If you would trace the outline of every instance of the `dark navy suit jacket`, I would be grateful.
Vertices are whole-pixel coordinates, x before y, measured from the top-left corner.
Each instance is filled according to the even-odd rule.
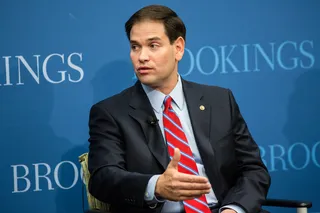
[[[111,204],[111,212],[160,212],[163,205],[159,204],[154,208],[149,207],[144,200],[144,195],[149,179],[155,174],[160,174],[164,172],[169,162],[167,150],[159,125],[152,123],[150,119],[155,116],[150,102],[139,81],[135,85],[118,94],[93,105],[90,112],[89,124],[90,134],[89,143],[89,169],[91,176],[89,183],[89,189],[92,195],[100,200]],[[195,138],[206,172],[215,194],[219,201],[219,206],[234,204],[241,206],[247,213],[256,213],[261,211],[261,203],[266,197],[270,184],[270,176],[261,159],[259,149],[251,135],[231,91],[220,87],[203,85],[182,80],[183,89],[187,104]],[[205,106],[205,110],[199,110],[201,105]]]

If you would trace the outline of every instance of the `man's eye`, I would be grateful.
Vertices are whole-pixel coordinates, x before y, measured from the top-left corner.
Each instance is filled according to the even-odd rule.
[[[138,46],[136,45],[131,45],[131,49],[133,50],[137,50],[138,48]]]
[[[159,46],[156,44],[152,44],[149,46],[153,49],[157,48]]]

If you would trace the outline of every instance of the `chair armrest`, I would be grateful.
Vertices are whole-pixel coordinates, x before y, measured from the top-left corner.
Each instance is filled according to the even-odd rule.
[[[292,200],[274,199],[267,199],[261,204],[264,206],[284,207],[291,208],[308,208],[312,207],[312,202],[308,201],[302,201]]]
[[[109,212],[98,210],[89,210],[84,213],[107,213]]]

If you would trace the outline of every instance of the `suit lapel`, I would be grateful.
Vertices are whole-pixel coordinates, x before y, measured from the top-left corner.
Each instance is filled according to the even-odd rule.
[[[163,136],[161,132],[159,124],[155,125],[148,123],[149,117],[155,117],[154,112],[149,100],[142,87],[139,80],[135,85],[132,93],[130,102],[131,110],[129,113],[130,116],[138,122],[145,136],[150,151],[163,168],[165,170],[169,162],[169,157],[167,152],[167,148],[164,141]]]
[[[211,128],[212,122],[211,120],[213,111],[212,110],[212,106],[206,102],[203,93],[204,90],[200,88],[195,84],[182,80],[183,86],[184,94],[188,108],[190,118],[196,143],[207,175],[211,183],[216,195],[218,199],[221,199],[220,194],[220,187],[218,187],[219,179],[219,173],[217,169],[217,164],[215,156],[215,151],[210,141],[212,141],[211,135],[216,133]]]

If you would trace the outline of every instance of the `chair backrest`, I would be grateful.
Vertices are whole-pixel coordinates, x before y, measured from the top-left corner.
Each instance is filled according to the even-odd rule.
[[[100,201],[90,194],[89,190],[88,189],[88,183],[90,178],[90,174],[88,168],[88,153],[83,153],[83,154],[79,156],[79,161],[80,161],[83,172],[83,178],[85,183],[88,202],[88,203],[90,210],[98,210],[104,212],[109,212],[110,208],[110,205],[106,203]]]

